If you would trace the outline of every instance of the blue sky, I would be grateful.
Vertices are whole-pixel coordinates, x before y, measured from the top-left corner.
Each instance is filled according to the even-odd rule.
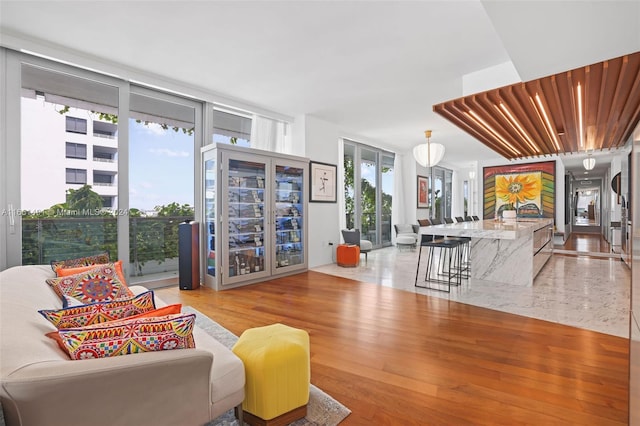
[[[154,124],[146,125],[137,123],[130,119],[130,207],[142,210],[151,210],[158,205],[164,205],[174,202],[194,206],[194,187],[193,182],[194,168],[193,136],[186,135],[182,131],[164,130],[158,125]]]

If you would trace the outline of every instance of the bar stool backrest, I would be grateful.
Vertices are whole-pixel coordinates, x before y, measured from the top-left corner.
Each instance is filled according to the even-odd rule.
[[[464,221],[463,217],[455,217],[456,222],[458,222],[459,223]]]
[[[454,222],[452,218],[448,217],[444,218],[445,223],[450,224],[452,224]]]

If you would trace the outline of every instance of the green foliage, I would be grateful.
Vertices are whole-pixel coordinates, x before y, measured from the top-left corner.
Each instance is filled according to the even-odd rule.
[[[69,210],[77,211],[79,215],[91,215],[103,208],[103,200],[101,196],[91,189],[91,186],[86,184],[77,190],[71,189],[66,190],[66,205]]]
[[[194,216],[194,208],[187,204],[183,204],[181,205],[175,202],[173,202],[167,205],[157,206],[154,209],[159,217],[176,216]]]
[[[23,256],[23,264],[42,264],[50,261],[89,255],[108,250],[113,259],[118,259],[117,242],[117,218],[112,213],[100,210],[102,198],[86,185],[76,190],[69,190],[66,203],[57,204],[45,210],[36,212],[22,212]],[[140,274],[145,262],[156,261],[160,264],[168,259],[178,257],[178,225],[186,220],[194,220],[194,209],[190,205],[173,202],[167,205],[155,206],[159,217],[143,217],[142,211],[135,208],[129,209],[130,260],[135,266],[135,274]],[[96,206],[99,199],[100,207]]]
[[[434,193],[435,202],[435,213],[433,216],[434,218],[438,218],[442,219],[441,203],[440,190],[436,190]]]
[[[361,232],[366,234],[371,229],[376,229],[375,217],[376,209],[376,188],[369,183],[366,179],[361,179],[360,185],[361,193]],[[344,155],[345,183],[344,191],[345,195],[345,208],[347,219],[347,227],[352,228],[354,224],[355,201],[353,193],[354,191],[354,162],[352,156]],[[382,209],[381,213],[383,218],[391,215],[392,207],[392,195],[382,192],[382,198],[381,203]],[[385,166],[382,170],[385,174],[391,169]]]

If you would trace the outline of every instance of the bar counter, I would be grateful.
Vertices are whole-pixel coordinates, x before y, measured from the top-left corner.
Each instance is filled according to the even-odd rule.
[[[471,237],[470,263],[471,267],[471,281],[478,280],[524,286],[531,286],[535,277],[552,254],[553,242],[553,219],[543,218],[521,218],[514,220],[505,220],[499,221],[489,220],[427,226],[420,228],[420,233],[429,235]]]

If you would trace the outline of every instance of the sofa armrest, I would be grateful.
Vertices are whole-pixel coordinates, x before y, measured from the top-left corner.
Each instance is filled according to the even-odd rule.
[[[0,395],[7,425],[41,425],[60,426],[72,424],[90,424],[95,426],[136,425],[202,425],[211,420],[210,378],[213,361],[213,353],[197,349],[182,349],[129,355],[103,359],[72,361],[50,361],[26,365],[2,379]]]

